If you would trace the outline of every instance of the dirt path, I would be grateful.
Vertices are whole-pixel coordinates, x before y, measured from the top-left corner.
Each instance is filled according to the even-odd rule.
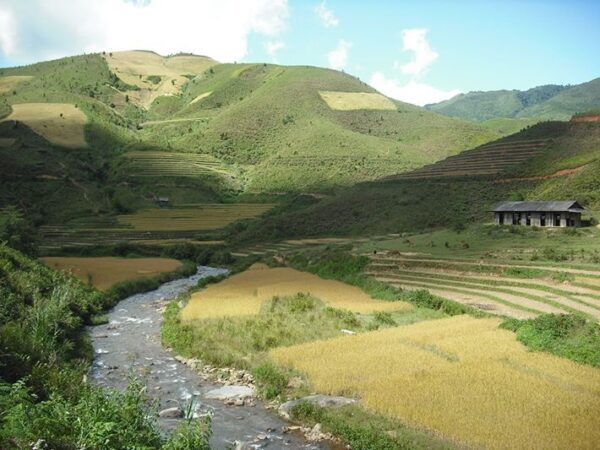
[[[171,123],[185,122],[189,122],[202,121],[208,119],[204,117],[200,117],[202,118],[187,118],[173,119],[159,120],[149,121],[143,122],[139,124],[141,128],[142,127],[152,125]]]
[[[131,373],[141,376],[147,383],[149,395],[159,403],[159,410],[175,407],[185,407],[191,399],[195,399],[195,416],[212,415],[212,435],[210,443],[212,449],[238,448],[243,449],[257,448],[282,449],[330,449],[327,443],[310,444],[300,435],[282,433],[282,428],[287,424],[258,401],[255,406],[229,406],[221,401],[205,399],[206,392],[222,386],[205,381],[195,372],[175,359],[175,355],[162,347],[160,339],[162,312],[168,301],[196,284],[198,280],[208,276],[222,274],[225,270],[206,267],[200,267],[196,275],[164,284],[157,290],[129,297],[120,302],[109,314],[109,324],[89,328],[95,353],[91,376],[95,383],[123,390]],[[159,418],[159,426],[164,430],[172,429],[182,419]]]

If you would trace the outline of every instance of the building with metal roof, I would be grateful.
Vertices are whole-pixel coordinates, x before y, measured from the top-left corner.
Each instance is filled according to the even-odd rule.
[[[577,227],[581,226],[581,214],[586,211],[576,200],[569,200],[567,201],[511,201],[499,203],[492,211],[495,216],[495,223],[498,225],[517,225],[547,227]]]

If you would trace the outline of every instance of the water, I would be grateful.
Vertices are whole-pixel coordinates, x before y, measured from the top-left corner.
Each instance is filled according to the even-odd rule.
[[[128,377],[132,374],[141,377],[147,382],[149,396],[157,402],[160,410],[177,406],[185,410],[192,400],[194,418],[207,414],[212,416],[212,427],[211,448],[218,449],[232,448],[236,442],[244,442],[243,448],[294,449],[330,449],[328,443],[309,443],[299,434],[283,433],[281,428],[288,424],[272,411],[267,409],[258,401],[255,406],[229,406],[218,400],[204,399],[204,393],[222,386],[204,380],[194,371],[174,358],[174,354],[161,346],[160,331],[163,310],[169,301],[196,284],[201,278],[228,273],[223,269],[200,266],[196,275],[166,283],[153,291],[131,296],[123,300],[108,313],[110,323],[89,328],[94,350],[94,358],[91,374],[91,380],[97,384],[124,390],[128,383]],[[159,427],[166,432],[176,426],[183,419],[159,418]]]

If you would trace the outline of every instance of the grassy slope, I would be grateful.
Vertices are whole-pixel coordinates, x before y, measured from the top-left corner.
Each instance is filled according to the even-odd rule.
[[[21,75],[34,77],[0,96],[0,114],[7,115],[11,104],[33,102],[73,103],[89,117],[85,131],[89,149],[68,150],[52,145],[20,123],[16,129],[9,123],[0,124],[0,136],[18,139],[12,146],[0,148],[3,164],[0,170],[0,205],[17,204],[39,223],[63,224],[84,216],[109,216],[119,212],[153,206],[152,196],[169,196],[174,203],[212,202],[235,198],[240,189],[275,192],[324,190],[414,168],[489,140],[498,135],[479,126],[438,115],[417,107],[397,102],[398,111],[332,111],[319,96],[318,90],[374,92],[372,88],[352,77],[335,71],[306,67],[286,67],[270,65],[230,64],[217,65],[203,74],[190,75],[180,95],[156,98],[148,111],[124,100],[124,93],[137,91],[110,71],[102,54],[65,58],[18,68],[0,69],[0,76]],[[204,152],[216,157],[226,173],[201,173],[196,177],[131,177],[125,156],[128,151]],[[166,120],[173,122],[144,125],[138,130],[139,123]],[[193,99],[207,91],[212,94],[192,104]]]
[[[174,118],[202,118],[196,122],[184,121],[149,126],[145,131],[146,138],[153,141],[161,139],[176,148],[189,148],[210,153],[230,163],[246,166],[249,190],[283,191],[288,190],[321,190],[406,170],[457,152],[472,145],[489,140],[494,134],[461,122],[454,121],[413,106],[397,102],[397,111],[358,110],[354,111],[332,111],[319,95],[320,89],[353,92],[375,92],[372,88],[353,77],[334,71],[310,67],[286,67],[270,65],[225,65],[214,66],[211,72],[190,82],[179,99],[161,98],[156,100],[150,112],[153,119],[170,115]],[[189,104],[197,96],[208,92],[212,94],[195,103]]]
[[[516,135],[514,139],[553,135],[555,139],[542,155],[534,158],[511,173],[502,173],[495,177],[447,178],[443,179],[399,180],[365,183],[340,191],[334,196],[322,200],[315,204],[301,208],[291,208],[282,214],[269,216],[264,220],[250,226],[245,232],[234,236],[239,240],[247,239],[251,240],[297,236],[342,235],[372,234],[421,230],[425,228],[453,226],[457,224],[490,220],[489,208],[499,201],[519,198],[542,199],[574,198],[580,200],[591,212],[600,210],[599,182],[600,164],[598,140],[600,136],[600,126],[594,123],[582,124],[553,122],[539,124]],[[563,176],[544,179],[528,179],[534,177],[550,175],[561,169],[582,167],[581,171]]]
[[[567,120],[575,113],[589,110],[600,105],[600,77],[589,82],[573,86],[559,86],[551,85],[538,87],[524,91],[505,91],[473,92],[457,96],[449,100],[434,104],[428,105],[428,109],[454,117],[458,117],[476,122],[482,122],[490,119],[501,118],[536,118],[540,120]]]

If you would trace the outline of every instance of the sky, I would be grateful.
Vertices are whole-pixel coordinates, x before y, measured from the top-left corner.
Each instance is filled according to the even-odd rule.
[[[269,62],[290,65],[311,65],[342,70],[356,76],[390,97],[420,105],[437,102],[468,91],[507,89],[525,89],[544,84],[578,84],[600,76],[600,0],[441,0],[437,1],[415,0],[48,0],[0,0],[0,67],[8,67],[83,53],[137,49],[153,50],[163,55],[186,52],[210,56],[221,62]]]

